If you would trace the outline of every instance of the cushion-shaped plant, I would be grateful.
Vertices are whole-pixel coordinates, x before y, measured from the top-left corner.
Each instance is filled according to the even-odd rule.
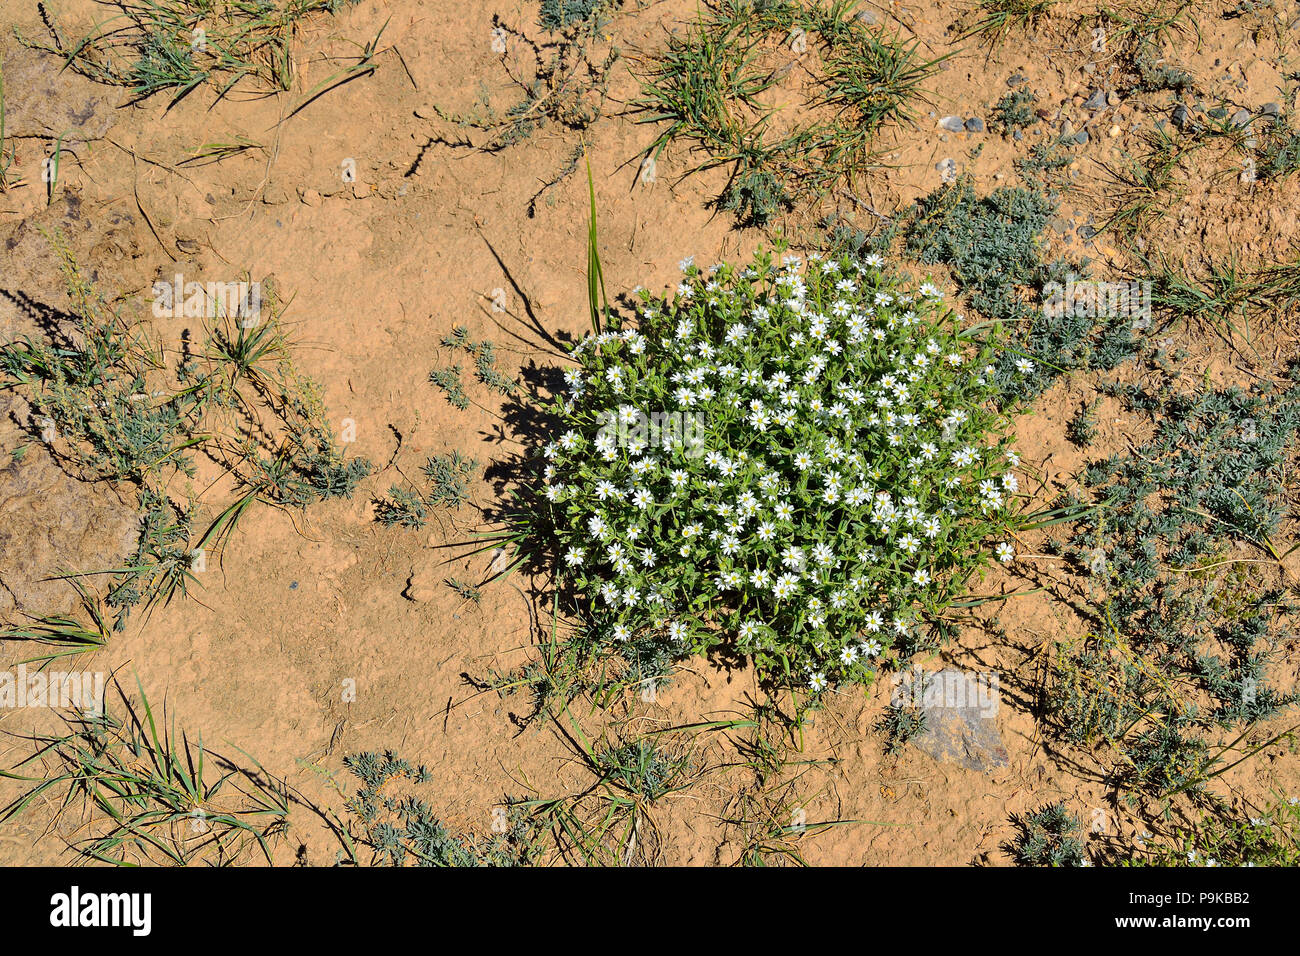
[[[992,558],[1011,559],[1011,545],[986,539],[1005,530],[1018,483],[992,376],[995,345],[963,328],[933,283],[906,292],[874,256],[864,260],[760,255],[746,268],[722,264],[703,271],[687,259],[675,296],[660,299],[641,290],[637,327],[611,326],[574,346],[566,397],[555,405],[561,433],[545,447],[543,502],[548,501],[561,567],[590,607],[599,639],[676,656],[712,652],[751,657],[766,677],[821,690],[831,682],[869,683],[885,653],[923,619],[932,619],[961,594],[972,572]]]

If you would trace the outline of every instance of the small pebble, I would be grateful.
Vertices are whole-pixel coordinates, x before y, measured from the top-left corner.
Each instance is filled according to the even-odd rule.
[[[1086,144],[1089,140],[1089,134],[1086,129],[1078,132],[1074,137],[1074,142],[1080,145]]]
[[[958,116],[946,116],[939,120],[939,127],[948,131],[957,132],[961,131],[965,128],[965,124],[962,118]]]
[[[1093,111],[1101,110],[1106,107],[1107,103],[1106,95],[1101,89],[1097,89],[1083,102],[1083,107]]]
[[[973,117],[966,120],[965,124],[965,128],[968,132],[979,133],[985,132],[985,125],[983,120],[977,117]]]

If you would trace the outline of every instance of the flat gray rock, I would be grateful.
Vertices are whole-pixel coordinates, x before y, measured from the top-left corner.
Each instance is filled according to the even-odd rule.
[[[996,725],[996,715],[999,704],[997,679],[995,674],[980,674],[948,669],[922,676],[909,692],[925,716],[925,730],[910,742],[936,760],[956,763],[969,769],[985,772],[1008,764],[1008,755]]]
[[[1097,88],[1083,104],[1083,107],[1092,111],[1098,111],[1107,107],[1107,98],[1105,92]]]

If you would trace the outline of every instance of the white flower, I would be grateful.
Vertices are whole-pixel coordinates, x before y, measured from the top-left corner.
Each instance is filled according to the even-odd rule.
[[[583,563],[585,556],[585,549],[575,546],[568,549],[565,555],[565,561],[570,566],[579,566]]]
[[[798,590],[797,581],[797,576],[792,574],[784,574],[777,578],[772,590],[775,598],[780,599],[784,599],[793,595]]]
[[[809,687],[815,693],[820,693],[829,685],[825,674],[819,671],[812,674],[809,679]]]
[[[1015,558],[1015,551],[1012,545],[1006,542],[1001,542],[996,547],[996,554],[999,561],[1003,563],[1009,563]]]

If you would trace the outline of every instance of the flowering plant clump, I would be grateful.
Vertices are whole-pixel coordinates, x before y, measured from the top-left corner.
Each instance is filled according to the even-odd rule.
[[[963,330],[932,283],[907,292],[884,269],[880,257],[807,260],[761,254],[745,269],[722,264],[703,271],[688,259],[674,297],[661,300],[641,290],[638,327],[610,327],[575,345],[566,398],[556,403],[561,433],[545,447],[544,495],[563,567],[592,609],[598,639],[675,657],[718,650],[749,656],[766,675],[821,691],[832,682],[868,684],[885,654],[920,622],[951,604],[973,572],[993,557],[1008,562],[1015,554],[1006,540],[1018,462],[993,401],[995,345]]]

